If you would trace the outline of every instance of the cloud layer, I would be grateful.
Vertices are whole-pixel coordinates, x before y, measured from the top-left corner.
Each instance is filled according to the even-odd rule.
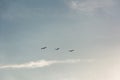
[[[69,6],[70,4],[70,7],[71,9],[83,12],[85,12],[90,13],[88,12],[93,13],[99,10],[108,11],[110,8],[111,10],[111,6],[112,8],[115,4],[115,1],[111,0],[87,0],[83,1],[79,0],[71,0]]]
[[[0,69],[14,69],[27,68],[40,68],[53,65],[54,64],[69,64],[78,63],[82,61],[79,59],[75,59],[77,60],[65,60],[59,61],[55,60],[51,61],[44,60],[34,61],[26,63],[21,64],[17,64],[5,65],[0,65]],[[93,60],[85,60],[84,61],[90,62]]]

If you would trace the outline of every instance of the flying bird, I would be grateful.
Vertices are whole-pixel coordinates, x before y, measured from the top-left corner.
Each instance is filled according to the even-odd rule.
[[[69,50],[69,52],[72,52],[76,50],[74,50]]]
[[[40,48],[42,49],[46,49],[48,47],[42,47],[44,48]]]
[[[61,48],[57,48],[54,50],[59,50]]]

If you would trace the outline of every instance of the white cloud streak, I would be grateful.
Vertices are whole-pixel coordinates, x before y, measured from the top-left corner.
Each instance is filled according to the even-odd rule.
[[[34,61],[26,63],[21,64],[17,64],[5,65],[0,65],[0,69],[14,69],[27,68],[40,68],[53,65],[54,64],[67,64],[68,63],[69,64],[78,63],[82,61],[79,59],[75,59],[77,60],[67,60],[59,61],[55,60],[51,61],[44,60]],[[90,62],[93,60],[86,60],[84,61]]]
[[[77,0],[71,0],[69,5],[71,9],[76,10],[81,12],[92,13],[93,13],[99,10],[108,11],[115,5],[115,1],[111,0],[83,0],[85,1]]]

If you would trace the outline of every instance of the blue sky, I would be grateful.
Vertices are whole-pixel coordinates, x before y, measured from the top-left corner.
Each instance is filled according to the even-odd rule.
[[[102,80],[119,80],[120,68],[119,50],[120,44],[120,31],[119,23],[120,19],[119,12],[120,14],[119,7],[120,1],[116,0],[8,0],[0,0],[0,80]],[[45,46],[49,47],[45,50],[41,51],[41,47]],[[68,50],[73,48],[76,52],[69,53]],[[53,50],[58,47],[62,48],[58,51]],[[71,62],[66,60],[74,60],[76,63]],[[41,63],[43,59],[45,62]],[[80,59],[82,61],[76,61]]]

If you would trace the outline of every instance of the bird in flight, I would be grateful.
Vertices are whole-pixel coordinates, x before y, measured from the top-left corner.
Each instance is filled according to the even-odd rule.
[[[43,47],[40,49],[46,49],[48,47]]]
[[[72,52],[76,50],[74,50],[69,50],[69,52]]]
[[[57,48],[54,50],[59,50],[61,48]]]

